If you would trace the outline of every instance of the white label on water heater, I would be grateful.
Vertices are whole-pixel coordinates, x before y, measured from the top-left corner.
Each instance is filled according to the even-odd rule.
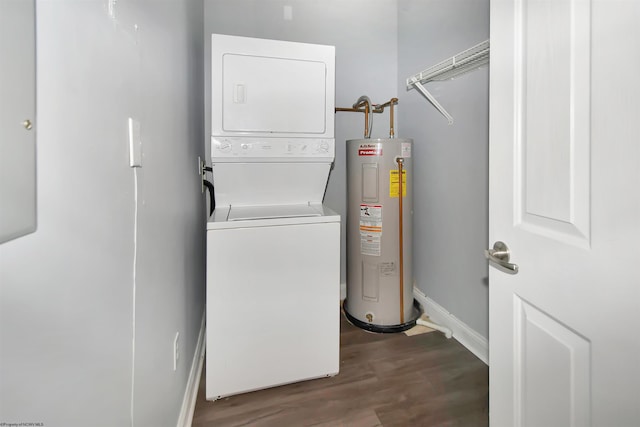
[[[396,276],[398,272],[396,267],[396,263],[392,261],[390,262],[380,262],[379,265],[380,276],[385,277]]]
[[[382,205],[370,204],[360,204],[360,222],[359,224],[361,240],[361,255],[381,256],[382,213]]]
[[[377,256],[381,255],[381,235],[371,235],[367,236],[361,235],[361,255]]]
[[[382,205],[364,204],[360,204],[360,234],[382,234]]]
[[[411,156],[411,143],[401,143],[401,157],[406,158],[410,158]]]

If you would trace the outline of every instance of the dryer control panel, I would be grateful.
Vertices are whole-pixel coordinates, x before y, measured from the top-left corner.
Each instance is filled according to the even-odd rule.
[[[259,138],[237,137],[211,137],[211,154],[213,163],[241,161],[245,162],[253,160],[264,162],[274,161],[287,162],[302,162],[333,161],[335,154],[335,140],[331,138],[321,139],[299,138]]]

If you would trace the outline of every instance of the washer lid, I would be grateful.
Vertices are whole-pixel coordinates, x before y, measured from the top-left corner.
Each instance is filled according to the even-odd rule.
[[[207,230],[220,229],[231,229],[255,227],[291,225],[333,222],[340,222],[340,215],[324,205],[311,203],[312,204],[278,205],[250,206],[217,206],[213,214],[209,219],[207,226]]]
[[[227,221],[235,221],[280,218],[303,217],[310,217],[321,216],[321,214],[315,207],[308,205],[286,205],[264,206],[251,206],[231,207]]]

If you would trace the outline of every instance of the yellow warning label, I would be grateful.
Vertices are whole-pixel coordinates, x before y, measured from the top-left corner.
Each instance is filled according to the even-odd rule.
[[[399,187],[398,170],[390,170],[389,185],[389,196],[392,198],[398,197],[399,191]],[[407,170],[403,169],[402,174],[402,196],[406,198],[406,174]]]

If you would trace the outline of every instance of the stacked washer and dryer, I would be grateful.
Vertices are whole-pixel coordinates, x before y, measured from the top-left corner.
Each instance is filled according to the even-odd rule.
[[[207,309],[206,396],[208,400],[283,384],[337,374],[339,369],[340,266],[340,216],[322,204],[329,174],[335,153],[334,126],[335,90],[335,47],[213,34],[212,39],[211,74],[211,160],[215,187],[216,209],[207,224]]]

